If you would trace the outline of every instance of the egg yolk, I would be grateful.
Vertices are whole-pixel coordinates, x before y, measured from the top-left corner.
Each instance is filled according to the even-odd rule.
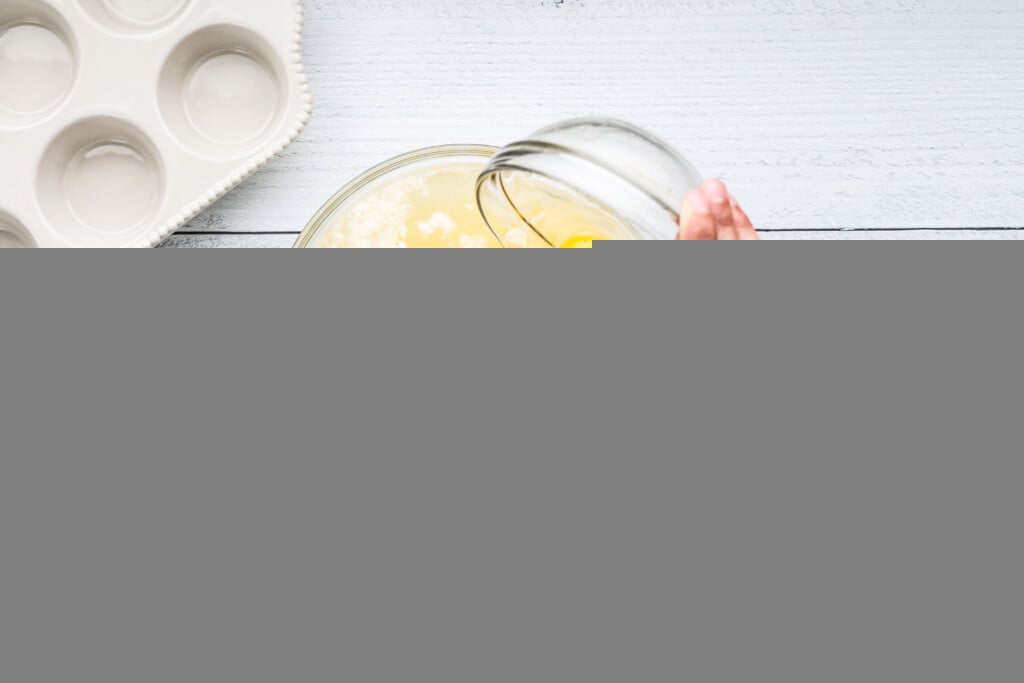
[[[559,245],[559,248],[568,249],[592,249],[594,241],[603,241],[608,239],[606,238],[592,235],[581,234],[572,237]]]

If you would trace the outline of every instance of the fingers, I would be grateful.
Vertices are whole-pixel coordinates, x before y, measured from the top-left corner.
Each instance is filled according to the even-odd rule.
[[[750,219],[720,180],[708,180],[703,183],[701,188],[687,194],[680,216],[680,228],[677,240],[737,240],[754,241],[760,239]]]
[[[717,239],[717,232],[715,220],[712,216],[710,203],[701,190],[696,190],[687,194],[681,213],[679,239],[686,240],[708,241]]]
[[[740,240],[747,241],[756,241],[760,239],[759,236],[750,219],[732,195],[729,195],[730,204],[733,214],[735,226]]]
[[[710,206],[710,213],[715,222],[717,229],[717,239],[724,241],[737,241],[739,237],[734,220],[733,211],[730,204],[728,191],[722,181],[715,179],[709,179],[703,183],[701,189]]]

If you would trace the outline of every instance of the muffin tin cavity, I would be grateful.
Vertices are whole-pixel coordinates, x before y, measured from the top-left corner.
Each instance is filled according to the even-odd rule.
[[[287,106],[287,83],[283,69],[269,45],[256,34],[236,26],[212,26],[191,35],[178,45],[162,69],[159,85],[159,108],[170,130],[183,144],[195,150],[203,150],[223,155],[237,154],[262,138],[279,123]]]
[[[163,166],[154,145],[142,131],[122,120],[98,116],[78,123],[61,132],[45,152],[38,178],[38,194],[41,208],[52,228],[71,243],[104,246],[120,243],[150,229],[162,202],[165,187]]]
[[[77,70],[77,60],[69,27],[50,7],[39,2],[24,0],[1,0],[0,5],[0,127],[15,128],[30,125],[52,112],[65,101],[73,86]]]
[[[182,15],[192,0],[79,0],[84,10],[97,21],[112,30],[133,33],[144,33],[158,29],[172,22]]]
[[[36,246],[34,241],[31,236],[22,224],[15,219],[10,215],[0,210],[0,249],[9,249],[28,248]]]

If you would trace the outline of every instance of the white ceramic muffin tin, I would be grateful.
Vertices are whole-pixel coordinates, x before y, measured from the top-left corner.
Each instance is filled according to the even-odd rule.
[[[0,246],[152,246],[170,234],[293,142],[311,116],[312,102],[301,61],[302,0],[0,0]]]

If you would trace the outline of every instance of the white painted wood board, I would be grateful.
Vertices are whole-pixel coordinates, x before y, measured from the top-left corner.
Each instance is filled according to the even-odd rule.
[[[705,174],[725,177],[763,231],[790,231],[785,237],[863,237],[861,230],[881,230],[875,237],[947,236],[964,227],[963,238],[1014,236],[1019,233],[983,229],[1024,227],[1024,3],[1014,0],[493,0],[306,0],[305,59],[317,105],[308,131],[281,158],[189,224],[170,244],[285,245],[335,189],[370,166],[412,148],[455,142],[503,144],[551,121],[576,115],[604,114],[626,118],[652,129],[684,150]]]

